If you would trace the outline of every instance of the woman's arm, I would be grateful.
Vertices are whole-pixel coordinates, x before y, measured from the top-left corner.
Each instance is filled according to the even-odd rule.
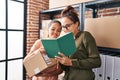
[[[91,34],[87,32],[84,33],[83,42],[84,46],[80,45],[79,46],[83,48],[80,48],[84,50],[83,51],[82,53],[81,50],[78,49],[74,54],[75,57],[76,55],[76,58],[74,59],[71,58],[71,59],[67,57],[63,54],[60,54],[61,57],[58,57],[57,55],[56,59],[62,64],[62,69],[67,70],[68,67],[71,67],[83,69],[90,69],[100,67],[101,63],[100,57],[98,51],[95,41]]]
[[[29,54],[40,48],[41,48],[42,44],[40,39],[38,39],[38,41],[37,39],[31,48],[29,53],[27,54]]]
[[[85,49],[87,53],[86,55],[89,56],[87,58],[83,59],[77,59],[72,61],[73,66],[71,67],[75,67],[83,69],[88,69],[100,67],[101,63],[101,61],[98,51],[95,40],[92,35],[88,32],[84,32],[83,42]],[[80,54],[79,49],[77,53]]]

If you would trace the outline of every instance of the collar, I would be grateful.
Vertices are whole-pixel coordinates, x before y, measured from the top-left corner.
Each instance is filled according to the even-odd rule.
[[[75,36],[75,41],[78,37],[79,39],[79,37],[83,31],[79,31]]]

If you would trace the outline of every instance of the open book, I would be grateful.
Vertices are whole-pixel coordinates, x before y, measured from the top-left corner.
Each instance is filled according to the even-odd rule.
[[[47,39],[49,38],[45,39],[41,39],[43,45],[49,57],[54,58],[56,56],[58,56],[58,52],[60,52],[67,56],[71,55],[72,54],[76,51],[76,47],[74,37],[72,32],[68,32],[70,33],[67,33],[64,35],[54,39]]]

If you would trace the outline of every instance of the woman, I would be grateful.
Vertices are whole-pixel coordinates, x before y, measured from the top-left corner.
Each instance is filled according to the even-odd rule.
[[[59,67],[58,69],[56,64],[55,66],[54,66],[48,70],[47,68],[47,71],[44,72],[33,77],[32,80],[58,80],[58,75],[63,72],[62,71]],[[48,32],[48,38],[55,38],[59,37],[62,27],[61,28],[61,23],[57,20],[52,20],[49,25]],[[46,54],[41,41],[39,38],[33,45],[31,48],[30,52],[28,53],[31,55],[33,51],[34,51],[39,49],[42,54]]]
[[[94,80],[95,76],[93,71],[91,70],[94,68],[100,67],[101,63],[100,57],[98,51],[97,47],[96,46],[95,40],[91,34],[89,32],[85,31],[80,31],[79,29],[80,23],[77,12],[73,7],[69,6],[67,6],[67,8],[62,11],[61,14],[61,22],[63,26],[61,27],[64,29],[62,29],[65,33],[69,32],[73,32],[73,33],[75,37],[75,39],[77,50],[76,52],[68,57],[63,54],[65,53],[59,53],[61,52],[57,53],[61,56],[56,56],[56,60],[61,63],[61,66],[64,71],[65,71],[64,80]]]

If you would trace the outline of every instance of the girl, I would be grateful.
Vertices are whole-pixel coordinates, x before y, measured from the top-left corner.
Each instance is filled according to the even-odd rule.
[[[59,67],[58,69],[56,64],[55,66],[54,66],[48,70],[47,68],[47,71],[44,72],[35,76],[33,76],[32,80],[58,80],[58,75],[63,72],[62,71]],[[59,37],[59,36],[61,32],[62,26],[61,28],[61,23],[57,20],[52,20],[49,25],[48,28],[48,38],[55,38]],[[31,49],[29,53],[30,54],[32,54],[33,51],[34,53],[34,51],[39,49],[42,54],[46,54],[41,41],[39,38],[38,40],[36,40],[32,47],[31,48]]]

